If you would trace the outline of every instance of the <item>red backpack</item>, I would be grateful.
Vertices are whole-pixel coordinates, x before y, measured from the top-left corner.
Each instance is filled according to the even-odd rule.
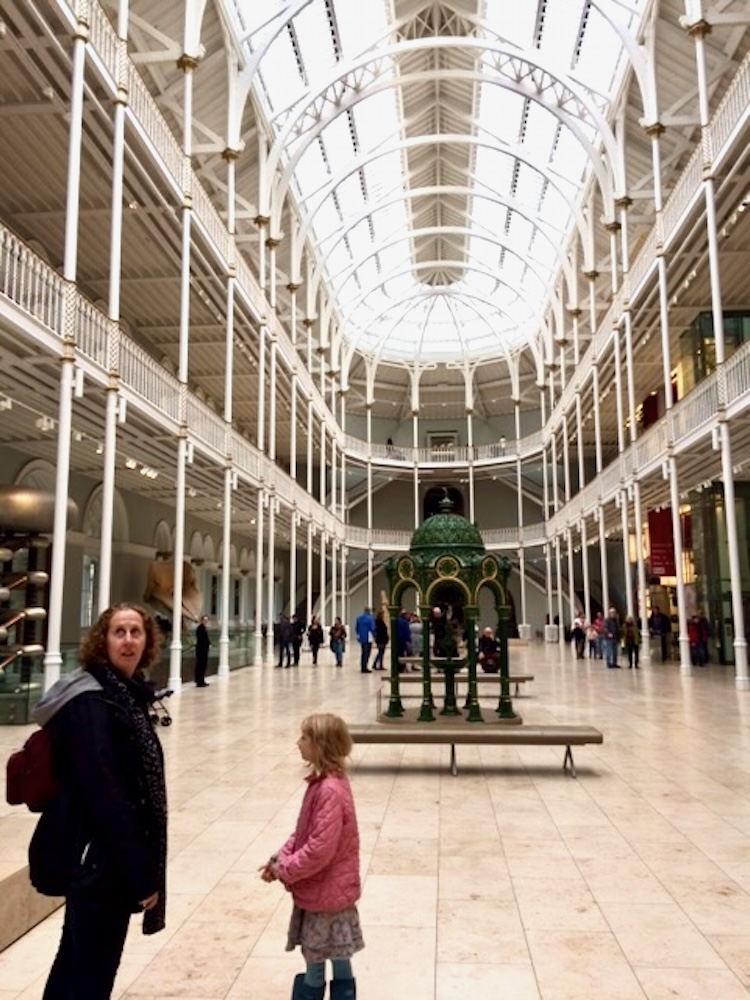
[[[6,767],[6,798],[9,805],[26,804],[31,812],[41,812],[56,794],[60,787],[55,773],[52,742],[49,731],[45,728],[39,728],[30,735],[23,747],[10,755]]]

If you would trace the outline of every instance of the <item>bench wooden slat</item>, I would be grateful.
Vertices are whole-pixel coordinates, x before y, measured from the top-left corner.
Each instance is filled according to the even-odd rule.
[[[571,747],[592,744],[603,744],[603,733],[594,727],[585,725],[506,725],[495,723],[466,723],[450,724],[439,722],[418,722],[393,720],[387,723],[355,724],[348,726],[354,743],[388,744],[443,744],[451,746],[451,770],[454,776],[457,772],[455,749],[457,744],[470,745],[517,745],[566,746],[566,751],[563,766],[574,778],[576,774]]]
[[[348,727],[354,743],[395,743],[525,745],[578,745],[603,743],[603,733],[592,726],[534,725],[503,725],[496,723],[462,723],[452,726],[437,722],[412,723],[395,720],[389,723],[355,724]]]

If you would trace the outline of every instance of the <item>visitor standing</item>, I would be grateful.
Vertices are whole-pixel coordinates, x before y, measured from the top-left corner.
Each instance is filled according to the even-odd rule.
[[[205,679],[208,661],[209,650],[211,645],[207,627],[208,617],[203,614],[196,629],[195,638],[195,658],[194,677],[195,685],[200,688],[209,686]]]
[[[317,617],[313,616],[307,631],[308,640],[312,654],[312,665],[317,667],[319,650],[324,641],[324,631]]]
[[[619,665],[617,661],[619,649],[620,633],[620,621],[618,613],[614,607],[610,607],[607,618],[604,621],[604,632],[606,659],[608,668],[618,668]]]
[[[329,631],[329,641],[331,650],[334,654],[336,667],[342,667],[343,663],[343,657],[345,650],[345,643],[347,636],[346,629],[342,622],[340,617],[337,616]]]
[[[355,631],[361,650],[360,669],[362,673],[370,673],[369,662],[375,630],[375,621],[369,607],[365,607],[362,613],[357,618],[355,622]]]
[[[260,870],[264,882],[279,880],[292,895],[293,905],[286,946],[289,951],[300,945],[307,970],[295,977],[291,1000],[323,1000],[326,987],[326,960],[332,962],[331,1000],[356,1000],[356,986],[351,967],[351,956],[365,946],[356,905],[361,893],[359,832],[351,786],[345,770],[346,759],[352,751],[352,740],[344,720],[332,714],[315,714],[303,719],[297,745],[302,758],[311,769],[295,830],[284,844]]]
[[[372,670],[384,670],[384,658],[385,652],[389,639],[389,632],[385,617],[385,611],[381,608],[375,617],[375,644],[377,649],[377,653]]]
[[[154,687],[146,683],[142,672],[158,661],[162,635],[149,611],[135,604],[117,604],[104,611],[88,632],[79,651],[80,668],[58,680],[41,698],[33,716],[50,734],[60,788],[39,819],[29,850],[30,882],[44,895],[65,896],[66,906],[60,945],[44,991],[44,1000],[109,1000],[121,958],[131,915],[143,911],[143,933],[156,933],[165,926],[167,811],[162,749],[150,719]]]

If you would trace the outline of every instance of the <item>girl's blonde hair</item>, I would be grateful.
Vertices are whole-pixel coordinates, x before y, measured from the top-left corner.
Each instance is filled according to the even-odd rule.
[[[346,724],[342,718],[330,713],[318,713],[307,716],[301,723],[301,732],[311,739],[316,751],[316,760],[311,763],[317,773],[323,776],[344,771],[346,760],[352,749],[352,739]]]

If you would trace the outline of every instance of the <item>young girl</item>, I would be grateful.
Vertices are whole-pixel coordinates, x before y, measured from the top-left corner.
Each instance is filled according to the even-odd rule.
[[[344,720],[332,714],[314,714],[303,720],[297,745],[303,760],[309,765],[311,772],[295,830],[280,850],[260,869],[263,880],[269,882],[279,879],[292,894],[294,906],[289,928],[287,951],[299,944],[307,964],[306,973],[296,975],[291,1000],[322,1000],[325,993],[325,960],[330,959],[333,967],[330,1000],[355,1000],[356,986],[349,957],[364,947],[356,904],[361,894],[358,826],[350,784],[345,772],[345,760],[351,751],[352,741]]]

